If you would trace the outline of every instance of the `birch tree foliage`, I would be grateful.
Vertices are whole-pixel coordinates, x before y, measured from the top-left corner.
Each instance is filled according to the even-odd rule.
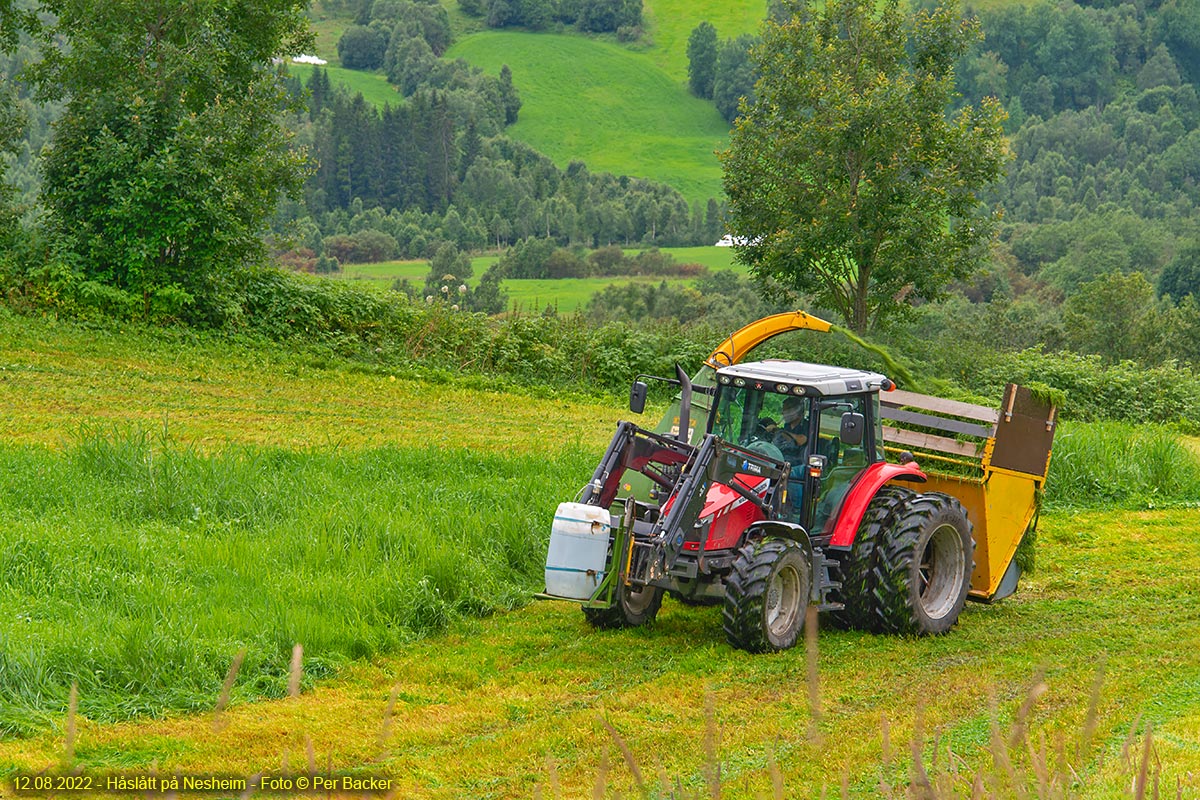
[[[302,0],[43,0],[42,7],[54,20],[36,75],[43,97],[66,100],[65,115],[56,123],[43,166],[43,199],[71,262],[83,280],[116,291],[114,302],[125,297],[130,315],[147,317],[159,314],[218,324],[237,269],[262,257],[262,231],[282,192],[298,193],[307,167],[280,118],[287,101],[273,59],[297,53],[312,40]]]
[[[954,4],[906,15],[895,0],[830,0],[819,7],[786,0],[784,16],[766,21],[762,43],[754,52],[761,74],[753,104],[744,102],[728,148],[721,156],[730,208],[729,230],[741,243],[737,256],[760,278],[811,297],[819,307],[837,313],[851,329],[862,332],[903,314],[913,303],[936,298],[950,282],[970,274],[993,237],[996,215],[983,207],[976,193],[1000,176],[1008,153],[1002,130],[1005,112],[994,98],[955,110],[954,64],[979,34],[976,24],[961,19]]]

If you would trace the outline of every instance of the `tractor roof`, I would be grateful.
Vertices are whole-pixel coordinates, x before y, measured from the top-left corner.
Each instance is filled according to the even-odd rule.
[[[721,368],[718,372],[718,381],[722,384],[738,384],[739,379],[747,382],[762,383],[762,387],[783,393],[789,393],[827,396],[878,391],[888,379],[883,375],[878,373],[796,361],[772,359],[754,362],[748,362]],[[801,387],[805,391],[797,392],[795,387]]]

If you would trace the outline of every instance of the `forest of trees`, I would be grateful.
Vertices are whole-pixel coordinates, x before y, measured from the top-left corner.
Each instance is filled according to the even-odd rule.
[[[1134,357],[1153,363],[1174,359],[1200,363],[1200,323],[1194,298],[1200,294],[1200,107],[1195,86],[1200,77],[1200,4],[1187,0],[1077,3],[1045,1],[966,11],[978,17],[984,37],[957,64],[957,82],[964,104],[995,96],[1007,110],[1011,156],[1003,179],[984,193],[985,199],[1004,213],[989,267],[957,288],[951,301],[926,310],[926,316],[960,335],[1016,349],[1038,345],[1101,353],[1112,359]],[[709,22],[699,24],[689,40],[689,89],[698,96],[715,98],[721,81],[737,82],[738,74],[726,72],[717,54],[730,45]]]
[[[737,116],[741,98],[753,99],[754,86],[759,77],[758,70],[751,57],[750,50],[758,41],[757,37],[746,34],[730,39],[719,40],[716,27],[704,20],[692,32],[689,38],[687,51],[688,61],[689,90],[697,97],[712,100],[724,118],[731,123]]]
[[[343,33],[337,46],[344,67],[383,70],[399,91],[396,105],[379,110],[331,86],[327,74],[318,69],[304,86],[293,80],[291,93],[308,104],[308,114],[293,121],[299,137],[310,144],[316,170],[306,185],[303,204],[286,203],[275,221],[281,240],[298,237],[301,245],[285,256],[288,263],[316,270],[318,260],[326,256],[341,262],[430,257],[447,241],[462,250],[505,247],[533,236],[576,247],[598,247],[614,243],[659,246],[710,244],[723,234],[722,210],[715,199],[693,209],[675,189],[654,182],[589,172],[583,163],[561,170],[535,151],[502,135],[505,127],[517,120],[522,103],[507,66],[492,77],[462,61],[439,58],[452,40],[447,14],[441,4],[403,0],[375,0],[356,7],[356,24]],[[616,5],[599,2],[544,4],[498,0],[489,7],[508,9],[505,24],[539,27],[519,19],[554,7],[556,14],[591,16]],[[641,18],[641,2],[616,4]],[[465,3],[465,12],[481,11]]]
[[[642,36],[642,0],[459,0],[459,7],[465,14],[483,19],[486,25],[493,28],[518,27],[533,30],[562,29],[569,26],[586,33],[616,33],[620,41],[632,41]]]
[[[403,104],[379,110],[330,86],[327,74],[317,69],[305,87],[293,81],[293,93],[307,98],[308,112],[293,119],[298,136],[309,142],[317,167],[306,184],[303,202],[286,202],[276,217],[277,232],[298,241],[312,263],[323,254],[329,237],[352,237],[372,245],[338,253],[339,260],[362,261],[430,257],[442,241],[466,250],[501,248],[533,236],[565,245],[597,247],[615,243],[663,246],[710,244],[723,235],[722,210],[715,200],[694,208],[674,189],[652,181],[592,173],[580,162],[563,170],[526,145],[497,134],[504,124],[506,108],[520,108],[510,83],[472,72],[463,64],[460,75],[480,78],[474,87],[461,83],[418,87]]]

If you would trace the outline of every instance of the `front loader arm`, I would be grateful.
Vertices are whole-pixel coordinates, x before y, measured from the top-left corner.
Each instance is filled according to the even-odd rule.
[[[735,446],[709,433],[697,448],[694,458],[687,464],[676,488],[668,501],[670,508],[657,522],[650,538],[658,543],[662,550],[662,565],[665,572],[669,572],[682,552],[687,532],[696,526],[712,484],[718,483],[728,486],[744,498],[760,507],[769,519],[777,509],[780,489],[785,486],[789,465],[764,455]],[[745,489],[737,478],[742,475],[751,475],[767,479],[771,488],[765,498],[760,498]]]
[[[606,508],[613,504],[621,487],[624,473],[631,469],[646,476],[665,490],[670,491],[675,484],[661,470],[685,464],[695,455],[696,448],[673,438],[647,431],[628,421],[622,421],[582,495],[581,502]]]

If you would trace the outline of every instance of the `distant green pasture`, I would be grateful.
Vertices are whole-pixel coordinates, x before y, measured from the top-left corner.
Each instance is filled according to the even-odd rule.
[[[588,301],[592,295],[610,285],[631,282],[660,282],[663,278],[645,277],[599,277],[593,278],[543,279],[507,279],[501,285],[509,295],[510,307],[526,311],[540,311],[550,305],[565,313],[576,311]],[[429,270],[429,263],[425,260],[398,260],[369,264],[346,264],[340,277],[347,280],[360,280],[374,282],[382,286],[391,286],[394,281],[405,279],[418,286],[422,286]],[[733,248],[702,247],[661,248],[680,262],[702,264],[712,271],[731,269],[741,275],[746,275],[746,268],[733,262]],[[467,282],[475,286],[486,269],[498,260],[498,255],[476,257],[472,259],[473,277]],[[692,284],[695,278],[666,278],[669,283]],[[638,253],[640,249],[626,249],[627,254]]]
[[[583,307],[593,295],[610,285],[623,285],[631,282],[656,284],[665,279],[649,277],[597,277],[591,278],[557,279],[531,279],[505,280],[502,288],[509,293],[509,308],[525,312],[539,312],[551,305],[562,313],[574,312]],[[668,278],[668,282],[688,283],[693,279]]]
[[[389,284],[397,279],[407,279],[414,282],[423,283],[425,278],[429,271],[429,262],[425,260],[398,260],[368,264],[349,264],[343,265],[341,276],[346,279],[385,281]]]
[[[508,128],[509,134],[551,157],[562,168],[574,160],[584,161],[592,172],[608,172],[663,181],[677,189],[692,202],[722,195],[721,169],[714,153],[725,146],[729,127],[712,104],[689,95],[685,85],[658,67],[648,55],[636,53],[611,42],[577,36],[503,31],[489,31],[461,38],[447,53],[448,58],[462,58],[495,75],[507,63],[523,102],[518,122]]]
[[[390,285],[394,280],[407,279],[412,283],[423,284],[430,269],[429,261],[424,259],[417,260],[397,260],[367,264],[344,264],[340,277],[345,279],[385,281]],[[473,276],[467,283],[475,284],[487,269],[499,259],[497,255],[475,257],[471,260]]]
[[[349,15],[336,15],[325,11],[323,3],[318,1],[312,4],[309,13],[311,24],[315,39],[315,49],[309,54],[315,54],[333,64],[340,64],[337,49],[337,43],[345,29],[351,25],[353,21]]]
[[[387,80],[386,76],[381,73],[345,69],[332,63],[321,68],[327,71],[332,84],[344,86],[351,94],[361,93],[366,101],[380,108],[386,105],[397,106],[403,104],[404,98]],[[299,77],[306,85],[316,67],[312,65],[288,63],[289,72]],[[329,59],[328,55],[322,54],[322,58]]]
[[[656,65],[676,80],[687,82],[687,42],[692,31],[701,21],[708,21],[714,26],[720,39],[733,38],[744,33],[756,34],[766,14],[766,4],[760,0],[645,0],[643,15],[648,37],[653,44],[644,52]]]
[[[670,254],[678,263],[699,263],[713,270],[732,269],[740,274],[746,274],[746,268],[734,262],[734,249],[729,247],[698,246],[694,247],[660,248],[662,252]],[[640,253],[640,249],[627,249],[627,253]]]

